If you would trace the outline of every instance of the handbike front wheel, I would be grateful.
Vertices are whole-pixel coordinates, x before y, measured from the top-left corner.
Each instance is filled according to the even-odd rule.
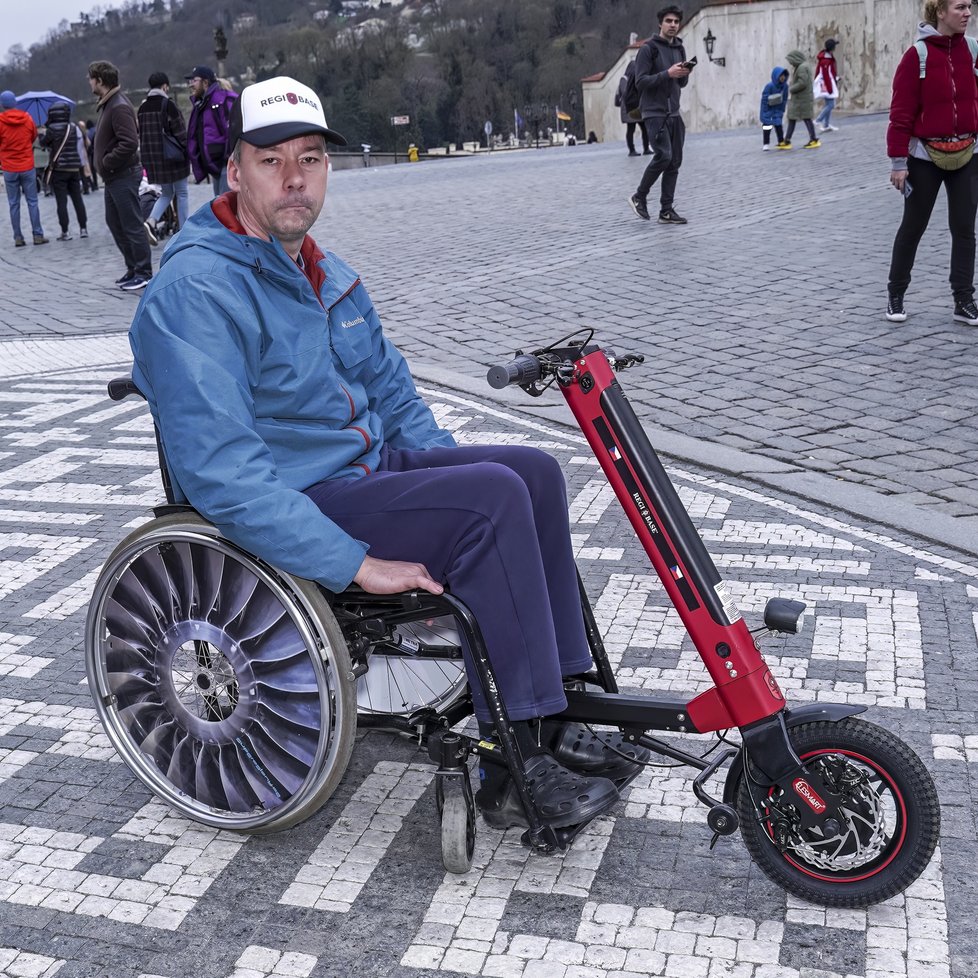
[[[788,731],[793,747],[808,769],[816,770],[825,783],[836,787],[843,800],[840,807],[844,817],[828,831],[802,828],[780,789],[759,786],[746,769],[736,791],[742,836],[750,854],[766,876],[792,894],[807,901],[833,907],[862,907],[875,904],[905,890],[925,869],[939,840],[940,804],[932,778],[917,755],[898,738],[882,728],[860,719],[848,718],[841,721],[804,724]]]

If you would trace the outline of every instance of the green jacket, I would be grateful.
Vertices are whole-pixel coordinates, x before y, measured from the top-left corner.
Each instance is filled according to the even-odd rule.
[[[811,69],[807,63],[804,53],[798,50],[794,50],[787,54],[787,62],[792,66],[793,70],[789,85],[789,99],[787,113],[787,119],[797,121],[814,118],[813,76]]]

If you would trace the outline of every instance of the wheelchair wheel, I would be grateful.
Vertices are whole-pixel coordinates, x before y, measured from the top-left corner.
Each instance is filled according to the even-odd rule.
[[[367,672],[359,678],[357,686],[358,711],[363,714],[408,716],[427,708],[440,714],[467,692],[466,674],[461,659],[416,657],[420,647],[444,649],[447,657],[459,648],[458,632],[451,616],[427,621],[408,622],[397,626],[393,640],[387,648],[375,649],[370,655]]]
[[[356,730],[354,686],[348,649],[330,608],[316,585],[278,572],[225,540],[214,527],[192,513],[155,519],[128,536],[108,558],[97,581],[86,624],[86,668],[96,710],[113,745],[136,776],[167,803],[193,819],[218,828],[259,833],[283,829],[312,815],[331,796],[347,768]]]

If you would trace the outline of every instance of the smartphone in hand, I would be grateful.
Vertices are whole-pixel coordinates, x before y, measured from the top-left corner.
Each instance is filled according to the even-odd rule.
[[[902,193],[905,199],[910,197],[913,191],[913,187],[909,180],[910,179],[905,179]]]
[[[696,66],[697,62],[697,57],[695,56],[688,61],[682,62],[682,66],[689,70],[691,70]]]

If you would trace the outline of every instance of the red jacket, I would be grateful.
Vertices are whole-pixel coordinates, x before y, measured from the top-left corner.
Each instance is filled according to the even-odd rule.
[[[18,109],[8,109],[0,112],[0,169],[14,174],[34,169],[33,145],[37,132],[34,121],[28,113]]]
[[[944,36],[927,33],[922,38],[927,46],[925,78],[920,79],[920,58],[915,47],[908,48],[895,71],[887,139],[887,155],[892,158],[907,157],[910,137],[935,138],[978,133],[978,82],[965,35]]]

